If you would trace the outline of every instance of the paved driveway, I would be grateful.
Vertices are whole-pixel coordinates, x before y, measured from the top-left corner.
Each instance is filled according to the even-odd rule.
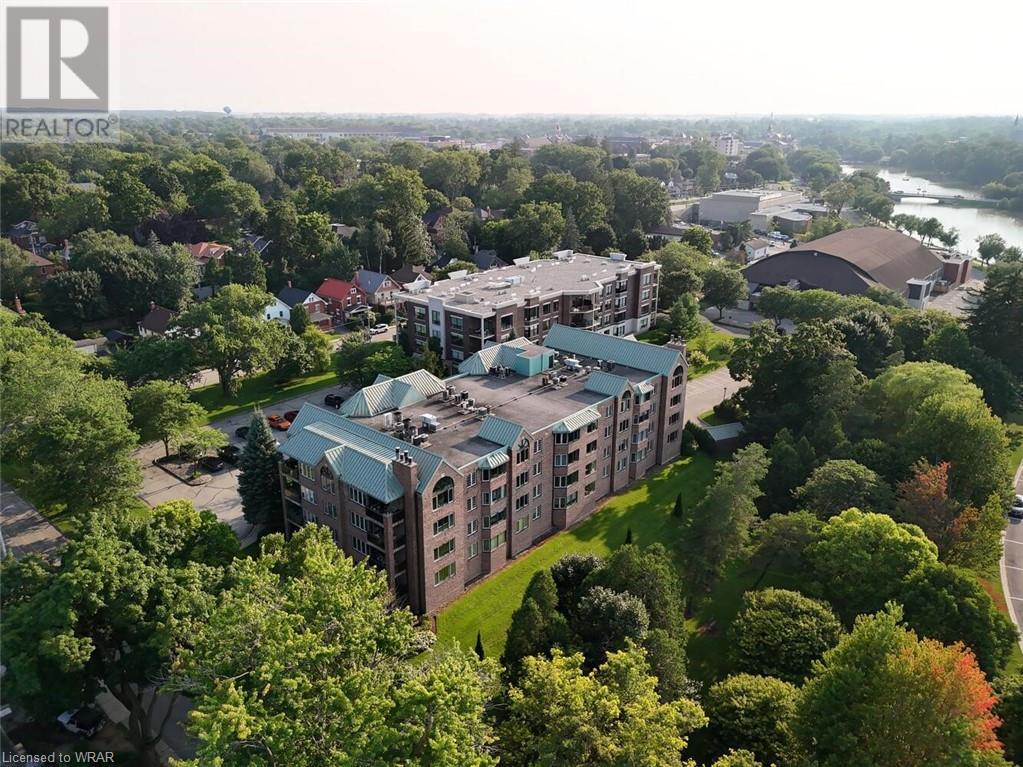
[[[28,553],[35,553],[47,558],[55,556],[56,550],[65,543],[64,537],[57,528],[39,513],[34,506],[17,494],[9,484],[0,481],[0,556],[5,556],[9,553],[18,558]]]
[[[1023,614],[1023,520],[1009,518],[1005,532],[1001,565],[1001,578],[1010,614],[1018,629],[1021,629],[1020,618]],[[1023,463],[1020,464],[1015,477],[1015,493],[1023,495]],[[1023,636],[1019,643],[1023,648]]]
[[[726,366],[693,380],[687,381],[684,412],[686,422],[697,422],[699,415],[711,409],[717,404],[727,398],[745,384],[732,378]]]

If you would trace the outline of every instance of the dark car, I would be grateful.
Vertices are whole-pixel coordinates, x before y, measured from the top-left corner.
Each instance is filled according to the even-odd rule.
[[[221,470],[224,468],[225,464],[224,460],[217,456],[204,456],[198,460],[199,467],[210,472],[216,472]]]
[[[336,409],[340,408],[344,401],[344,398],[338,394],[328,394],[324,399],[324,404],[329,407]]]
[[[242,439],[246,439],[249,432],[249,426],[241,426],[236,429],[234,433],[237,438]]]
[[[66,711],[57,717],[57,721],[69,732],[89,739],[98,732],[105,722],[105,718],[99,710],[91,706],[86,706],[81,708]]]
[[[283,415],[284,419],[290,422],[294,422],[300,412],[297,410],[292,410],[290,411],[286,411]]]
[[[238,446],[232,445],[228,445],[218,449],[217,452],[218,457],[231,464],[236,464],[239,458],[241,450]]]

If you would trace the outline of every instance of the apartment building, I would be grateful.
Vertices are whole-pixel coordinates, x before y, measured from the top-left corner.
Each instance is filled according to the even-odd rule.
[[[513,265],[478,274],[452,273],[451,277],[419,290],[399,294],[394,298],[400,315],[404,315],[410,348],[423,349],[431,336],[439,341],[443,358],[452,368],[488,345],[522,337],[539,344],[555,323],[618,337],[645,331],[653,326],[657,309],[658,263],[626,261],[624,254],[612,254],[610,258],[560,251],[547,260],[517,259]]]
[[[663,347],[558,324],[551,327],[542,346],[523,338],[491,345],[465,359],[454,376],[441,380],[423,369],[394,379],[383,376],[347,400],[337,412],[306,404],[293,422],[280,449],[284,523],[288,534],[308,523],[325,524],[344,551],[383,570],[397,598],[419,614],[432,615],[462,594],[469,585],[495,571],[554,532],[570,526],[592,513],[603,501],[679,455],[687,374],[684,344],[676,343]]]

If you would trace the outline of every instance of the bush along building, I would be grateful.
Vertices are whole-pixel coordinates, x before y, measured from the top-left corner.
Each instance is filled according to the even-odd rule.
[[[620,337],[645,331],[653,326],[657,308],[657,274],[660,267],[657,263],[626,261],[624,254],[616,253],[607,258],[564,251],[554,252],[553,257],[532,261],[528,258],[517,259],[512,265],[477,274],[452,273],[449,279],[439,281],[414,292],[397,293],[395,301],[405,319],[408,349],[423,350],[431,337],[438,340],[443,360],[454,367],[488,345],[522,337],[539,343],[555,323]]]
[[[326,525],[344,551],[385,571],[396,598],[420,614],[434,614],[472,585],[554,532],[570,526],[592,513],[600,503],[679,455],[687,374],[684,344],[673,343],[663,347],[555,323],[540,346],[523,337],[488,346],[459,363],[457,375],[443,380],[422,369],[394,379],[383,376],[351,397],[336,413],[307,403],[295,419],[280,450],[285,529],[289,534],[309,522]]]

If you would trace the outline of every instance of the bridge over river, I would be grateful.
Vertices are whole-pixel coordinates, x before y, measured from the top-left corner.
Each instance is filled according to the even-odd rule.
[[[914,200],[930,200],[939,204],[981,208],[997,207],[999,201],[991,199],[934,193],[923,190],[913,192],[892,190],[888,193],[888,197],[897,203],[907,199]]]

